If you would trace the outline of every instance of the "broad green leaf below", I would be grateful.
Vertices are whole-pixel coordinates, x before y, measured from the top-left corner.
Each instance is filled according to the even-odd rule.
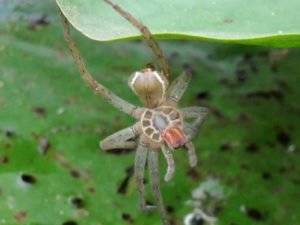
[[[241,0],[191,0],[185,1],[173,0],[164,1],[154,0],[150,1],[142,0],[135,2],[116,0],[116,3],[146,25],[157,38],[178,38],[201,39],[223,42],[230,42],[271,46],[278,47],[285,47],[300,46],[300,19],[299,14],[300,4],[300,0],[291,0],[285,1],[277,0],[269,1],[255,0],[251,1]],[[141,36],[139,31],[117,13],[107,4],[101,0],[56,0],[60,8],[75,28],[91,39],[102,41],[109,41],[121,39],[133,39]]]
[[[112,134],[131,125],[136,121],[129,116],[121,113],[95,94],[82,80],[63,39],[57,7],[53,0],[2,0],[0,6],[0,225],[162,225],[157,212],[143,213],[138,209],[138,196],[132,171],[136,151],[116,151],[108,153],[98,150],[99,141]],[[194,198],[191,194],[205,183],[209,177],[217,178],[221,186],[230,192],[222,201],[213,200],[212,205],[218,212],[218,225],[240,224],[247,225],[259,224],[268,225],[298,225],[300,220],[300,197],[299,186],[300,156],[299,152],[300,140],[300,91],[299,48],[289,49],[273,49],[250,46],[209,43],[197,41],[161,41],[162,48],[169,59],[172,80],[182,72],[182,66],[187,67],[195,74],[178,107],[202,105],[212,110],[200,129],[200,133],[193,141],[200,164],[193,168],[189,168],[186,153],[182,148],[174,151],[176,170],[174,177],[170,182],[162,182],[166,169],[166,162],[161,152],[160,157],[161,191],[167,206],[169,219],[178,225],[182,225],[184,217],[194,211],[194,207],[188,204]],[[94,78],[129,102],[140,106],[138,99],[126,84],[130,74],[145,65],[152,56],[143,43],[130,41],[99,43],[90,41],[78,32],[74,32],[74,38]],[[145,181],[147,200],[153,203],[148,176]],[[240,211],[241,207],[250,211]]]

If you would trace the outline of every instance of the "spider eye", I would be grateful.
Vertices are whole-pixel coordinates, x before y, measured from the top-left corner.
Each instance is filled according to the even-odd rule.
[[[147,68],[145,69],[134,73],[129,80],[128,84],[134,92],[140,99],[143,104],[147,107],[152,108],[157,107],[162,101],[164,97],[168,82],[166,80],[158,71],[152,70],[151,68]]]

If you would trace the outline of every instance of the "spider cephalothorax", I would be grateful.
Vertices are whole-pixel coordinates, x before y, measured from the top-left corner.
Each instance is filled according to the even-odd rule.
[[[128,13],[110,0],[104,0],[133,25],[140,30],[146,41],[159,60],[161,67],[161,71],[157,71],[154,67],[149,64],[145,69],[135,72],[130,78],[128,83],[132,90],[140,99],[144,107],[137,107],[120,98],[99,83],[96,82],[88,71],[84,62],[70,35],[67,19],[61,13],[65,39],[71,51],[74,60],[80,70],[83,80],[100,95],[119,110],[132,116],[138,120],[134,125],[119,131],[111,135],[100,142],[100,148],[105,151],[112,149],[136,149],[136,153],[134,169],[136,184],[139,194],[140,206],[142,210],[153,208],[153,206],[146,205],[144,190],[144,172],[146,164],[146,159],[148,158],[149,173],[152,191],[158,209],[164,225],[169,225],[159,187],[158,153],[161,148],[168,165],[167,171],[165,177],[165,181],[169,181],[172,177],[175,170],[175,164],[173,156],[173,150],[180,147],[187,149],[190,167],[197,165],[197,160],[194,147],[191,141],[196,134],[197,130],[203,119],[207,114],[207,109],[199,106],[189,107],[178,109],[177,105],[188,85],[191,77],[188,73],[183,73],[179,76],[169,85],[169,74],[167,62],[159,46],[147,28]],[[186,118],[190,119],[194,118],[194,122],[187,122]]]

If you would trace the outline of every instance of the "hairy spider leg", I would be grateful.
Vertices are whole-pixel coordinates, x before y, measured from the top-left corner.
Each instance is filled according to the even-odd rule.
[[[68,25],[68,22],[66,18],[61,11],[61,19],[63,27],[64,38],[71,52],[73,59],[75,63],[79,69],[81,75],[86,84],[96,91],[95,92],[101,96],[112,105],[121,111],[133,116],[133,117],[137,118],[136,111],[137,107],[127,102],[119,97],[102,85],[95,80],[90,73],[87,68],[81,56],[79,51],[76,46],[71,36]]]
[[[189,164],[191,167],[195,167],[197,164],[197,160],[198,162],[197,158],[194,145],[193,144],[191,141],[188,141],[185,145],[186,149],[187,147],[188,152]]]
[[[186,122],[185,121],[184,129],[184,133],[185,133],[187,137],[187,141],[185,145],[188,151],[189,164],[193,167],[197,165],[197,159],[194,146],[192,142],[191,141],[196,135],[198,131],[198,129],[201,124],[203,120],[208,114],[209,112],[207,108],[198,106],[194,106],[190,107],[187,107],[180,110],[183,114],[185,118],[195,118],[194,122],[190,124]]]
[[[171,180],[175,171],[175,164],[173,155],[171,151],[173,150],[171,149],[166,145],[164,143],[161,148],[164,155],[166,159],[168,167],[167,168],[167,173],[165,175],[164,180],[167,182]]]
[[[148,161],[149,173],[151,185],[152,193],[154,197],[156,204],[158,208],[159,213],[164,225],[170,225],[170,223],[167,218],[165,209],[162,197],[160,191],[159,171],[158,158],[158,151],[150,150],[152,151],[149,151]]]
[[[138,122],[131,126],[123,129],[107,137],[99,143],[100,148],[105,151],[107,150],[116,149],[135,149],[137,146],[136,141],[130,140],[131,141],[127,141],[134,138],[141,133],[141,126],[139,122]]]
[[[146,200],[144,188],[144,176],[148,151],[148,147],[147,146],[143,141],[143,135],[142,135],[139,142],[136,153],[135,159],[134,172],[137,190],[139,195],[139,204],[140,208],[142,211],[146,211],[151,210],[155,208],[155,206],[146,204]]]
[[[123,17],[139,30],[143,36],[145,40],[152,50],[152,51],[156,56],[159,60],[164,76],[168,79],[169,77],[169,70],[167,61],[159,45],[154,38],[148,28],[136,19],[128,12],[124,11],[122,8],[112,1],[110,0],[103,0],[110,5]]]
[[[190,128],[190,131],[188,131],[190,138],[189,136],[189,140],[190,140],[195,137],[196,133],[197,135],[197,130],[202,123],[204,118],[208,115],[209,111],[206,107],[194,106],[190,106],[192,107],[186,107],[179,110],[183,113],[184,118],[195,118],[194,123],[193,121],[190,125],[189,123]],[[187,124],[189,124],[188,123],[184,123]]]
[[[167,103],[172,105],[174,104],[176,105],[183,95],[188,85],[191,80],[192,75],[191,74],[187,72],[184,72],[174,80],[169,87],[166,94],[166,99]]]

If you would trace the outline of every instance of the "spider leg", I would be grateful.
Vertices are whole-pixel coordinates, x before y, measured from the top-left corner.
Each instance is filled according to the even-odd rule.
[[[194,146],[192,142],[190,141],[186,143],[185,146],[187,148],[188,152],[189,163],[191,167],[195,167],[197,164],[197,157],[196,155]]]
[[[202,119],[206,116],[208,115],[209,111],[206,107],[196,106],[192,106],[190,107],[182,108],[181,110],[186,118],[196,118],[201,117]]]
[[[131,139],[135,137],[139,134],[141,133],[141,127],[139,122],[138,122],[132,126],[129,127],[121,130],[107,137],[99,143],[100,148],[105,151],[107,150],[116,149],[132,149],[136,148],[136,142],[134,141],[128,141],[128,139]]]
[[[156,202],[157,208],[158,206],[159,213],[164,225],[170,225],[170,224],[166,216],[166,213],[162,197],[160,191],[159,173],[158,166],[158,152],[154,150],[151,149],[149,152],[148,160],[149,172],[151,184],[152,193]]]
[[[181,111],[183,115],[184,118],[195,118],[195,120],[190,124],[186,122],[185,123],[185,134],[189,137],[188,139],[190,140],[196,136],[198,128],[202,123],[204,118],[208,115],[209,111],[207,108],[198,106],[191,106],[193,107],[188,107],[181,109]]]
[[[155,206],[147,205],[146,202],[144,187],[144,175],[148,150],[147,146],[143,143],[142,139],[141,137],[139,144],[137,148],[135,160],[135,165],[134,170],[136,185],[139,195],[139,201],[140,209],[143,211],[147,211],[152,209],[156,207]]]
[[[128,21],[135,27],[140,31],[148,45],[149,45],[153,52],[159,60],[163,72],[167,79],[168,79],[169,75],[168,63],[159,45],[154,38],[148,28],[136,19],[128,12],[125,11],[119,6],[111,0],[103,0],[110,5],[123,17]]]
[[[184,93],[188,85],[191,80],[192,75],[190,73],[184,72],[174,80],[169,87],[167,91],[166,98],[168,103],[175,103],[175,104],[180,100]]]
[[[64,38],[71,52],[73,59],[75,63],[79,69],[82,77],[86,84],[96,91],[95,92],[101,96],[112,105],[121,111],[133,116],[133,117],[138,118],[137,114],[135,116],[137,107],[127,102],[119,97],[102,85],[95,80],[94,79],[88,70],[81,56],[79,51],[76,46],[71,36],[68,25],[68,22],[66,18],[61,11],[61,19],[63,27]]]
[[[162,147],[162,151],[167,161],[168,166],[166,175],[165,175],[164,179],[166,182],[171,180],[171,179],[173,176],[175,169],[175,164],[173,156],[170,148],[167,146],[163,144]]]
[[[204,107],[194,106],[190,107],[189,107],[181,109],[181,113],[182,112],[184,117],[187,118],[195,118],[195,119],[191,124],[186,122],[185,121],[184,128],[184,132],[187,137],[187,141],[185,145],[187,149],[187,150],[189,161],[190,166],[192,167],[196,166],[197,162],[197,157],[195,151],[194,145],[191,141],[196,135],[198,131],[198,129],[201,124],[203,120],[208,114],[208,109]]]

